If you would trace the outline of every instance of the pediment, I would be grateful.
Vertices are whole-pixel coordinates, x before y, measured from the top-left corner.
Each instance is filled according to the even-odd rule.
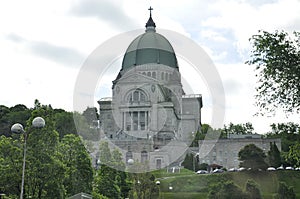
[[[123,77],[119,79],[118,83],[152,83],[150,82],[157,83],[158,81],[158,80],[154,78],[141,74],[137,73],[133,74],[128,74],[127,76],[127,74],[123,76]]]

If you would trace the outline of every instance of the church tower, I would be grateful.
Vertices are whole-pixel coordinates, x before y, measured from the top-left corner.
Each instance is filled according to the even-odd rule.
[[[99,100],[101,128],[107,139],[121,150],[126,163],[131,159],[147,164],[151,170],[162,168],[179,161],[192,138],[193,133],[199,130],[201,117],[202,99],[201,95],[196,95],[190,96],[185,94],[182,87],[180,73],[176,55],[172,46],[168,40],[162,35],[156,32],[156,25],[152,18],[152,8],[150,7],[150,16],[145,27],[145,32],[134,39],[129,45],[123,58],[121,69],[112,85],[112,100]]]

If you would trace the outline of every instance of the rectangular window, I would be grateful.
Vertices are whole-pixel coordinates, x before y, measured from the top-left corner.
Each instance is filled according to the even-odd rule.
[[[133,113],[133,118],[132,116],[133,124],[133,130],[136,131],[138,130],[138,112],[136,111],[134,112]]]
[[[145,130],[146,128],[146,124],[145,119],[146,119],[145,115],[145,111],[141,111],[140,114],[140,128],[141,130]]]
[[[125,117],[126,122],[125,123],[126,131],[131,131],[131,122],[132,124],[131,116],[130,112],[126,112]]]
[[[123,115],[123,126],[126,131],[134,131],[141,130],[143,131],[147,130],[148,120],[148,111],[134,111],[132,112],[124,112]]]
[[[134,91],[133,96],[133,101],[135,102],[139,101],[139,92],[138,91]]]
[[[156,159],[156,169],[161,169],[162,165],[162,160],[160,159]]]

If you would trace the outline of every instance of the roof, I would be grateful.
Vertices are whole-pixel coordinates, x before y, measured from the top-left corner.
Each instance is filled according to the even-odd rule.
[[[80,192],[82,193],[79,193],[68,198],[69,199],[92,199],[92,195],[84,193]]]
[[[146,24],[146,32],[140,35],[132,41],[127,49],[125,54],[123,58],[122,66],[122,70],[126,70],[137,65],[140,65],[149,63],[153,63],[162,64],[178,69],[178,65],[176,56],[173,48],[169,41],[165,37],[158,33],[157,34],[155,28],[156,26],[150,14],[148,22]]]

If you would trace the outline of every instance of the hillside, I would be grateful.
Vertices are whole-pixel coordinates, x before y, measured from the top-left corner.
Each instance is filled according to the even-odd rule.
[[[244,189],[246,181],[249,179],[253,179],[258,184],[262,194],[263,198],[268,199],[273,199],[273,197],[277,191],[279,182],[285,182],[289,186],[293,186],[294,190],[296,194],[296,198],[300,198],[300,171],[278,171],[268,172],[264,171],[258,172],[228,172],[220,174],[195,174],[192,172],[185,170],[179,174],[172,174],[161,171],[154,172],[155,175],[160,182],[161,198],[176,198],[180,199],[187,198],[198,198],[196,199],[206,198],[211,187],[215,184],[219,182],[224,182],[228,180],[232,180],[235,184]]]

